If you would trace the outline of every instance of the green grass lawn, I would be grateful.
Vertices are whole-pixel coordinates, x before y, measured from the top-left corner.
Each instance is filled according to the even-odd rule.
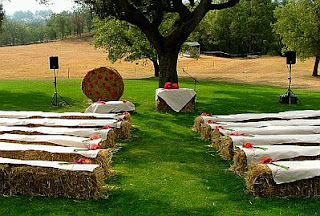
[[[40,197],[0,197],[0,215],[171,215],[312,215],[320,213],[320,202],[316,199],[276,199],[256,198],[246,191],[244,179],[226,170],[231,166],[228,162],[222,161],[216,152],[207,147],[210,143],[201,141],[198,134],[192,132],[191,128],[194,118],[203,111],[210,112],[214,114],[227,114],[249,112],[275,112],[300,109],[320,109],[320,93],[308,91],[295,91],[302,103],[301,105],[284,105],[277,103],[279,95],[287,90],[272,87],[202,81],[197,87],[197,104],[198,112],[189,114],[162,114],[155,111],[154,91],[157,86],[157,79],[145,79],[143,80],[126,80],[126,86],[124,98],[135,103],[137,113],[133,114],[133,120],[136,127],[131,140],[117,144],[123,148],[113,156],[113,168],[118,174],[105,182],[110,186],[109,199],[87,201],[64,199],[55,199]],[[44,80],[36,81],[0,81],[0,110],[35,110],[50,111],[49,106],[53,91],[52,82]],[[58,85],[59,93],[74,106],[70,108],[66,107],[51,110],[60,112],[65,111],[83,111],[88,105],[88,101],[82,93],[80,88],[81,80],[59,80]],[[193,88],[192,81],[183,80],[179,82],[181,87]]]

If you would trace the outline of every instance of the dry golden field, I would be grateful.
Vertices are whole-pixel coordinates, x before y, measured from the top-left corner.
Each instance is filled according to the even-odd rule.
[[[48,61],[49,56],[59,56],[60,64],[60,68],[58,71],[58,77],[63,78],[67,78],[69,72],[70,78],[80,78],[84,76],[88,70],[101,66],[109,66],[117,69],[125,79],[134,78],[152,77],[153,73],[153,67],[151,62],[141,60],[134,62],[117,61],[114,65],[106,59],[107,56],[103,49],[94,49],[90,42],[83,40],[76,40],[74,39],[43,44],[0,48],[0,79],[47,79],[52,78],[52,70],[49,70]],[[221,58],[202,55],[199,60],[179,57],[178,72],[180,76],[187,76],[182,72],[183,68],[187,73],[200,79],[250,83],[263,84],[287,87],[288,68],[283,57],[277,57],[263,56],[262,58],[252,59],[237,58],[235,59]],[[293,66],[293,89],[307,89],[320,90],[320,79],[311,76],[314,58],[302,62],[300,61]]]

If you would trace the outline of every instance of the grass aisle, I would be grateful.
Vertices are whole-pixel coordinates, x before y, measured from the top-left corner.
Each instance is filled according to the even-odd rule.
[[[109,199],[94,201],[77,201],[66,199],[54,199],[38,197],[23,197],[1,198],[0,215],[280,215],[312,215],[320,212],[319,201],[315,199],[274,199],[256,198],[246,192],[245,183],[243,179],[228,171],[230,164],[222,160],[214,151],[207,147],[208,143],[201,141],[198,134],[192,133],[191,128],[194,118],[200,113],[192,114],[161,114],[155,112],[154,91],[158,81],[151,79],[144,80],[127,80],[124,98],[137,104],[137,113],[133,115],[133,120],[136,127],[133,138],[129,142],[120,143],[122,149],[113,157],[113,168],[117,171],[117,175],[106,182],[112,187]],[[296,91],[303,105],[286,106],[277,103],[279,94],[284,93],[285,89],[257,86],[210,82],[202,82],[198,87],[198,107],[200,111],[211,111],[217,114],[224,114],[246,112],[276,112],[291,109],[320,109],[319,100],[320,96],[319,92]],[[51,81],[0,81],[0,110],[38,110],[49,111],[50,100],[53,92]],[[56,111],[83,111],[88,104],[80,89],[80,80],[59,80],[58,89],[60,94],[66,99],[73,104],[72,108],[65,107]],[[183,87],[194,88],[191,81],[183,81],[179,83]]]

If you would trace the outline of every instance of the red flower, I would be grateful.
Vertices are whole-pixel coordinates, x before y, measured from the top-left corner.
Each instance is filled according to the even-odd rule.
[[[105,81],[108,81],[108,79],[109,78],[105,77]]]
[[[97,134],[93,134],[90,136],[90,140],[100,139],[99,138],[101,137]]]
[[[92,164],[92,161],[90,159],[86,158],[80,158],[82,159],[74,160],[74,163],[81,164]]]
[[[117,92],[115,91],[111,93],[113,95],[111,96],[116,96],[117,94]]]
[[[109,76],[108,79],[111,80],[114,78],[111,76]]]
[[[213,122],[210,118],[208,121],[209,124],[213,123]]]
[[[203,111],[201,115],[204,116],[206,116],[208,114],[204,112]]]
[[[103,126],[103,129],[110,129],[112,127],[110,125],[107,125]]]
[[[215,129],[224,129],[224,127],[220,125],[215,127],[217,128]]]
[[[102,75],[100,73],[98,76],[99,81],[101,78],[102,80]]]
[[[89,146],[89,150],[95,150],[100,149],[100,146],[96,144],[93,144]]]
[[[242,145],[242,147],[247,148],[253,148],[253,145],[249,142],[245,143]]]
[[[115,77],[115,81],[118,81],[119,79],[119,77]]]
[[[127,103],[127,100],[123,99],[125,100],[122,100],[123,103]]]
[[[263,158],[262,156],[260,163],[263,164],[268,164],[273,162],[277,162],[275,161],[271,158],[264,156]]]
[[[123,112],[123,115],[129,115],[129,112]]]
[[[108,85],[105,87],[107,91],[110,91],[110,86]]]
[[[236,132],[232,132],[231,134],[230,132],[230,135],[237,136],[241,135],[240,134]]]
[[[170,82],[166,82],[164,86],[164,89],[171,89],[172,87],[172,83]]]
[[[179,89],[179,85],[176,83],[172,83],[172,87],[170,88],[175,89]]]
[[[106,102],[102,100],[101,99],[100,97],[98,101],[95,102],[97,103],[106,104]]]

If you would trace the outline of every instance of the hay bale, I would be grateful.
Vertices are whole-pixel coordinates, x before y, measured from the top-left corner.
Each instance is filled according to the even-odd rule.
[[[211,138],[212,144],[211,142],[211,147],[217,150],[219,149],[220,141],[220,137],[223,136],[220,131],[219,129],[214,129],[211,133]]]
[[[244,151],[237,147],[236,148],[234,154],[234,155],[233,159],[234,163],[230,168],[230,170],[241,176],[244,175],[247,170],[247,157]]]
[[[9,180],[8,169],[8,165],[4,164],[0,164],[0,194],[8,195],[10,193]]]
[[[264,164],[253,163],[249,166],[246,178],[247,189],[251,192],[256,196],[267,197],[305,197],[320,196],[320,177],[316,177],[308,179],[301,180],[289,183],[280,184],[276,184],[272,176],[272,172],[268,166]]]
[[[133,127],[132,124],[128,121],[122,121],[121,123],[121,127],[119,128],[114,128],[115,138],[116,139],[129,139],[131,136],[131,131]]]
[[[194,126],[193,124],[192,130],[198,133],[200,132],[201,125],[204,123],[204,118],[203,120],[202,116],[198,116],[198,118],[197,116],[194,122]]]
[[[156,110],[159,112],[175,112],[171,107],[167,105],[167,104],[162,98],[158,97],[156,104]],[[195,104],[195,100],[196,96],[195,96],[179,111],[182,112],[194,112]]]
[[[233,158],[234,153],[233,150],[233,143],[231,137],[227,136],[221,136],[220,138],[219,153],[222,159],[227,160],[232,160]]]
[[[247,157],[244,151],[242,150],[238,147],[236,147],[234,153],[233,162],[235,163],[231,166],[230,170],[231,170],[239,175],[244,176],[247,171],[248,168]],[[316,155],[318,156],[300,156],[291,158],[287,158],[277,159],[277,161],[294,161],[313,160],[318,160],[320,159],[320,155]]]
[[[1,151],[0,149],[0,157],[7,158],[23,160],[35,160],[52,161],[56,161],[73,162],[80,159],[85,158],[87,158],[79,154],[73,153],[74,154],[66,153],[53,153],[45,151],[36,151],[32,150],[24,151]],[[105,178],[109,177],[111,173],[110,169],[111,165],[112,153],[110,149],[108,150],[104,149],[99,152],[96,158],[88,158],[95,164],[99,164],[99,166],[103,168]]]
[[[211,127],[209,124],[205,124],[205,123],[201,125],[200,132],[202,140],[206,141],[210,141],[211,139],[212,128]]]
[[[104,173],[102,167],[97,167],[93,172],[81,171],[73,171],[50,168],[37,167],[22,165],[17,166],[11,165],[4,170],[9,173],[9,177],[4,184],[8,184],[10,187],[10,191],[7,195],[20,195],[35,196],[58,197],[64,197],[76,199],[97,199],[105,197],[104,192]]]
[[[123,94],[124,90],[124,83],[122,78],[120,74],[114,69],[104,67],[100,67],[92,70],[87,73],[83,79],[82,84],[82,90],[84,94],[94,102],[99,100],[108,101],[116,101],[120,99]]]

